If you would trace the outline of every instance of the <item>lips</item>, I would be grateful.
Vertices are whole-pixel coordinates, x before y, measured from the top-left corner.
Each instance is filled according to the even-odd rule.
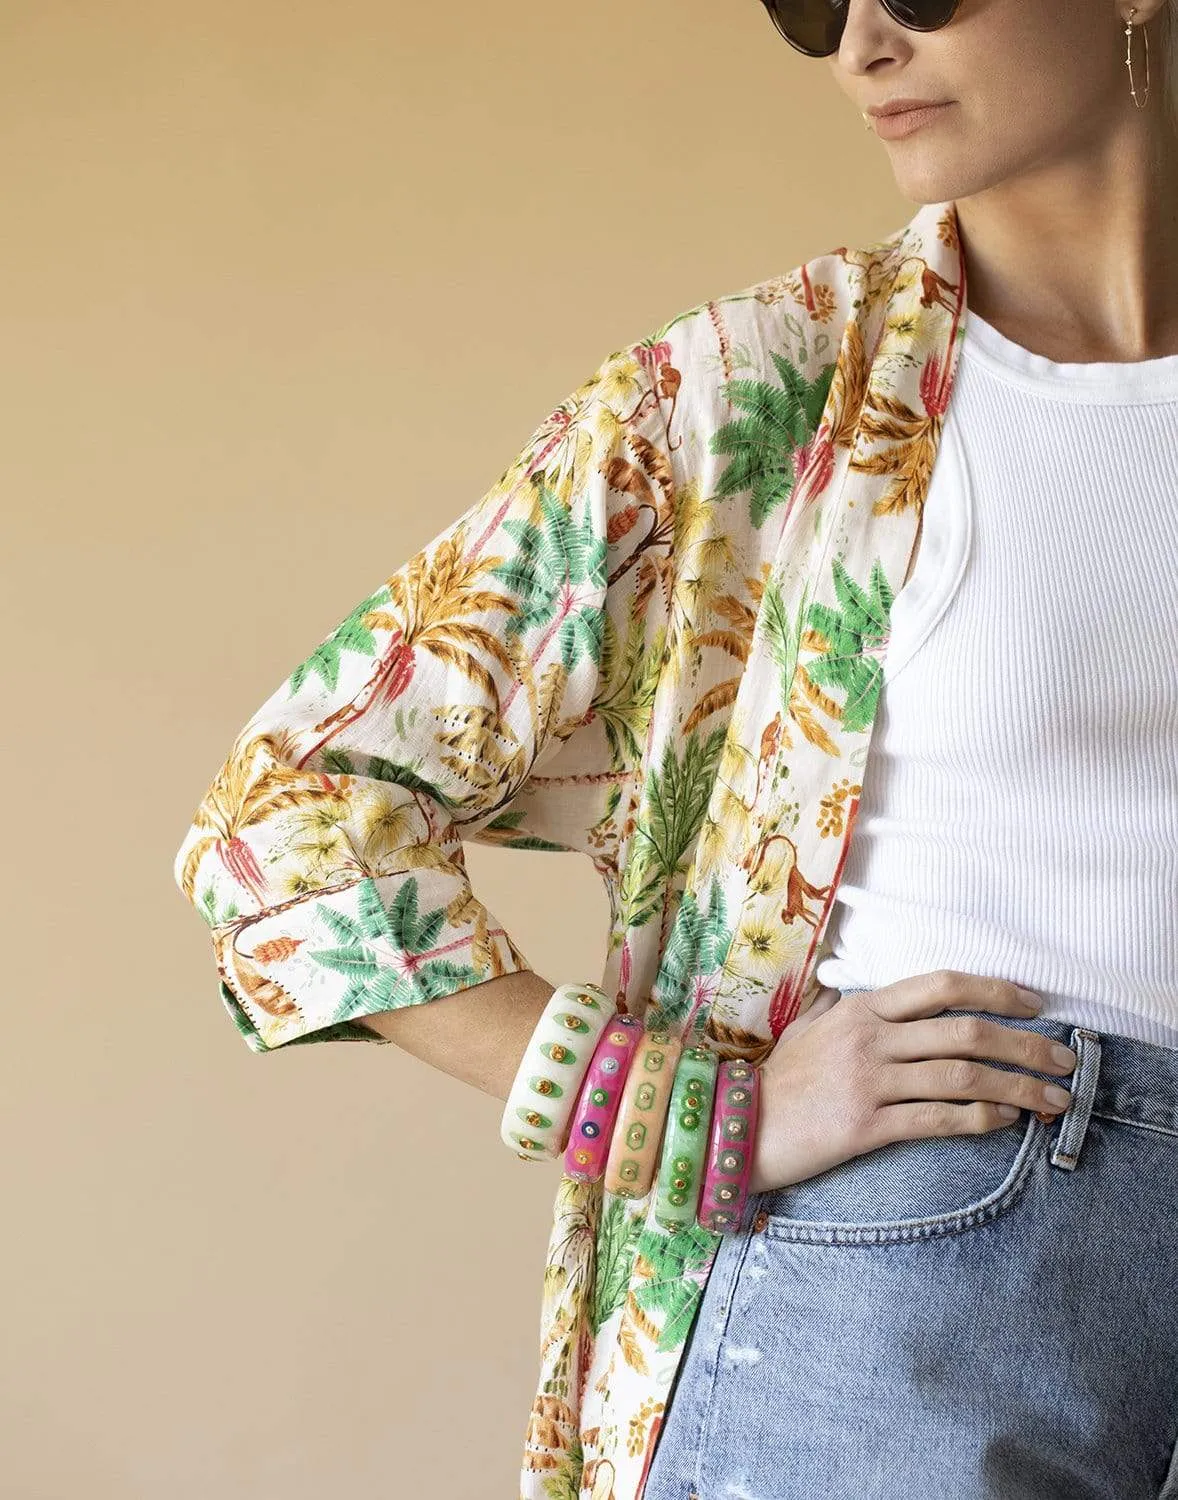
[[[890,103],[877,108],[872,114],[872,126],[881,141],[901,141],[936,120],[941,120],[943,111],[952,103],[948,100],[930,103],[922,100],[909,102],[893,99]]]
[[[866,112],[874,117],[878,118],[917,109],[933,107],[949,101],[931,99],[901,98],[879,105],[868,107]]]

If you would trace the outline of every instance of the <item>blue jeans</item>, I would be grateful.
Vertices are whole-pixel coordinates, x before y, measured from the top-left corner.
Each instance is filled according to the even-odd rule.
[[[1067,1043],[1079,1054],[1075,1071],[1061,1076],[983,1060],[1071,1088],[1072,1103],[1049,1125],[1025,1108],[1013,1124],[980,1134],[893,1142],[800,1183],[749,1198],[740,1229],[722,1241],[672,1387],[642,1500],[1173,1500],[1178,1493],[1178,1051],[1055,1019],[1020,1019],[977,1011],[1000,1024],[1028,1027]]]

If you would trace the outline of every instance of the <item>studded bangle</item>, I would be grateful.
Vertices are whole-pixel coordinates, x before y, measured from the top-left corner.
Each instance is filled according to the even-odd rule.
[[[659,1168],[654,1218],[662,1227],[674,1230],[688,1228],[696,1223],[701,1182],[708,1143],[718,1067],[718,1055],[708,1046],[696,1045],[682,1049],[672,1090]]]
[[[760,1101],[760,1069],[743,1058],[723,1061],[719,1066],[706,1167],[698,1214],[698,1225],[713,1232],[728,1233],[739,1227],[748,1193]]]
[[[500,1130],[501,1140],[523,1160],[559,1159],[562,1151],[566,1128],[573,1114],[579,1089],[587,1073],[596,1044],[615,1010],[601,989],[591,984],[563,984],[553,991],[531,1034],[502,1114]]]
[[[582,1181],[595,1181],[602,1177],[619,1104],[634,1053],[644,1033],[641,1018],[627,1014],[614,1014],[600,1036],[577,1100],[564,1158],[564,1174]]]
[[[645,1031],[639,1042],[625,1084],[612,1134],[603,1183],[604,1189],[620,1197],[631,1199],[646,1196],[651,1186],[658,1163],[663,1130],[682,1041],[667,1031]]]

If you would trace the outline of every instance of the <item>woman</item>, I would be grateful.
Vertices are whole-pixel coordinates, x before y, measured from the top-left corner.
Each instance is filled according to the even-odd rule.
[[[859,1123],[876,1100],[921,1099],[935,1044],[919,984],[861,985],[864,972],[920,973],[936,959],[970,971],[1017,973],[1075,998],[1052,1012],[1080,1023],[1033,1028],[1081,1051],[1072,1105],[1056,1142],[912,1137],[816,1177],[803,1100],[832,1093],[829,1043],[817,1045],[825,999],[786,1031],[770,1062],[796,1103],[762,1127],[762,1181],[797,1184],[766,1193],[713,1270],[644,1491],[646,1500],[893,1495],[998,1500],[1178,1496],[1175,1287],[1178,1276],[1178,958],[1174,914],[1178,821],[1178,649],[1136,649],[1126,609],[1149,608],[1147,579],[1162,572],[1161,609],[1174,627],[1178,549],[1178,176],[1176,26],[1166,6],[963,4],[827,6],[790,0],[771,10],[788,40],[827,59],[840,87],[883,133],[899,187],[914,200],[954,199],[968,268],[972,322],[944,441],[973,460],[970,517],[957,470],[936,473],[921,547],[950,550],[961,580],[950,605],[939,573],[916,577],[892,608],[885,695],[835,919],[836,952],[818,974],[858,1002],[854,1056],[831,1107]],[[1004,700],[990,630],[1026,632],[1020,681]],[[1164,101],[1144,88],[1143,29],[1167,65]],[[944,1096],[1005,1097],[968,1063]],[[1135,20],[1131,78],[1114,58],[1115,18]],[[1094,563],[1111,527],[1137,532],[1113,569]],[[1067,568],[1035,589],[1036,558],[1049,544],[1066,552]],[[870,115],[897,96],[946,102],[922,114]],[[1116,969],[1141,981],[1122,1006],[1096,1002],[1120,987]],[[1048,825],[1008,864],[1021,820]],[[1088,607],[1069,610],[1062,596],[1089,576]],[[1106,926],[1112,857],[1122,913]],[[1109,464],[1135,474],[1127,487],[1104,485]],[[932,1122],[926,1105],[896,1103],[920,1125]],[[972,1055],[1017,1056],[984,1044]]]
[[[1178,460],[1178,233],[1168,11],[1156,0],[1122,11],[1104,0],[911,5],[902,22],[879,0],[855,0],[844,15],[801,0],[770,12],[788,39],[828,61],[857,108],[915,95],[945,104],[885,133],[898,184],[922,206],[902,230],[688,310],[605,361],[534,433],[486,496],[364,597],[249,719],[201,804],[176,857],[176,880],[211,923],[223,1003],[253,1050],[338,1039],[389,1041],[502,1100],[550,992],[465,878],[463,841],[585,852],[603,877],[612,912],[602,986],[622,1010],[762,1066],[753,1195],[736,1230],[667,1232],[638,1200],[562,1175],[545,1266],[540,1371],[520,1475],[523,1500],[711,1500],[715,1497],[1178,1495],[1172,1381],[1178,1353],[1173,1151],[1178,1130],[1178,968],[1172,908],[1178,862],[1174,461]]]

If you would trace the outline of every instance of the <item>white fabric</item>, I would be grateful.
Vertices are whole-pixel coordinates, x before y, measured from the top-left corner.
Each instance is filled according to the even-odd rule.
[[[842,989],[883,984],[941,967],[1012,979],[1045,995],[1043,1014],[1178,1048],[1178,354],[1134,363],[1057,363],[1026,349],[969,313],[956,384],[931,481],[915,569],[894,600],[883,666],[884,684],[858,815],[829,930],[835,951],[815,971],[823,983]]]

